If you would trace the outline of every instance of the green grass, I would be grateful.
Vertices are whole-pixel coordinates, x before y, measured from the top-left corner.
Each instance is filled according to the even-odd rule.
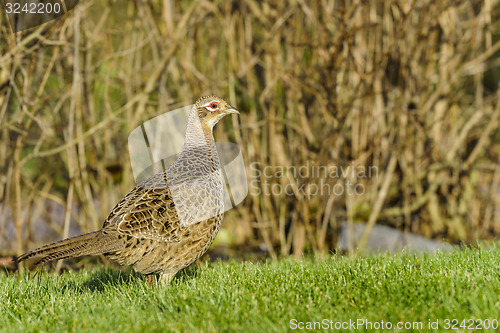
[[[149,286],[136,274],[107,269],[84,270],[77,273],[66,273],[59,276],[43,273],[0,275],[0,332],[100,331],[126,332],[131,331],[161,332],[176,331],[280,332],[291,331],[291,320],[296,319],[297,323],[330,320],[334,323],[365,319],[375,325],[380,322],[403,323],[422,322],[423,330],[414,329],[398,331],[429,331],[427,323],[439,320],[440,331],[452,332],[469,331],[459,327],[463,319],[500,319],[500,249],[495,248],[488,250],[476,249],[417,256],[405,254],[392,256],[384,254],[376,256],[355,258],[335,257],[323,260],[284,261],[263,263],[215,263],[203,268],[191,269],[178,275],[169,287],[162,289]],[[445,319],[458,319],[457,330],[444,330]],[[363,325],[356,329],[333,329],[330,331],[371,331]]]

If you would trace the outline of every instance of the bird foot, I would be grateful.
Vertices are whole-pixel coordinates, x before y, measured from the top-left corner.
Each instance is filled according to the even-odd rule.
[[[166,272],[161,274],[158,278],[155,274],[149,274],[144,276],[145,279],[147,283],[153,286],[165,287],[169,285],[175,273]]]

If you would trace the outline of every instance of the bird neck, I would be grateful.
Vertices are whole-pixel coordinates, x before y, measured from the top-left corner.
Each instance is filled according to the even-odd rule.
[[[189,115],[185,138],[184,149],[182,153],[183,156],[188,158],[195,155],[199,159],[199,158],[211,161],[212,168],[219,166],[219,160],[212,132],[212,127],[200,120],[196,108],[194,108]]]

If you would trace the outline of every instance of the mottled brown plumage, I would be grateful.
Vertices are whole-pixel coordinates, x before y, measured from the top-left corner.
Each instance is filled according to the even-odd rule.
[[[79,256],[102,254],[123,265],[132,265],[136,271],[144,274],[149,282],[154,281],[154,273],[160,273],[160,282],[165,285],[181,269],[189,265],[203,255],[212,243],[222,223],[224,208],[222,175],[212,132],[213,126],[225,115],[238,112],[221,98],[214,96],[205,96],[198,100],[190,113],[186,132],[184,150],[176,161],[165,171],[155,175],[135,187],[115,206],[105,221],[101,230],[67,239],[47,245],[24,254],[15,259],[19,262],[31,258],[39,258],[39,263]]]

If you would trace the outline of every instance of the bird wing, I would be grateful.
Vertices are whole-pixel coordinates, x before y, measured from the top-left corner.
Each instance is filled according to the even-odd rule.
[[[179,235],[182,228],[179,222],[179,218],[172,197],[170,190],[166,185],[162,174],[157,174],[133,188],[113,209],[104,223],[103,228],[105,230],[109,228],[116,230],[120,233],[131,237],[152,239],[165,242],[174,242],[179,241]]]

